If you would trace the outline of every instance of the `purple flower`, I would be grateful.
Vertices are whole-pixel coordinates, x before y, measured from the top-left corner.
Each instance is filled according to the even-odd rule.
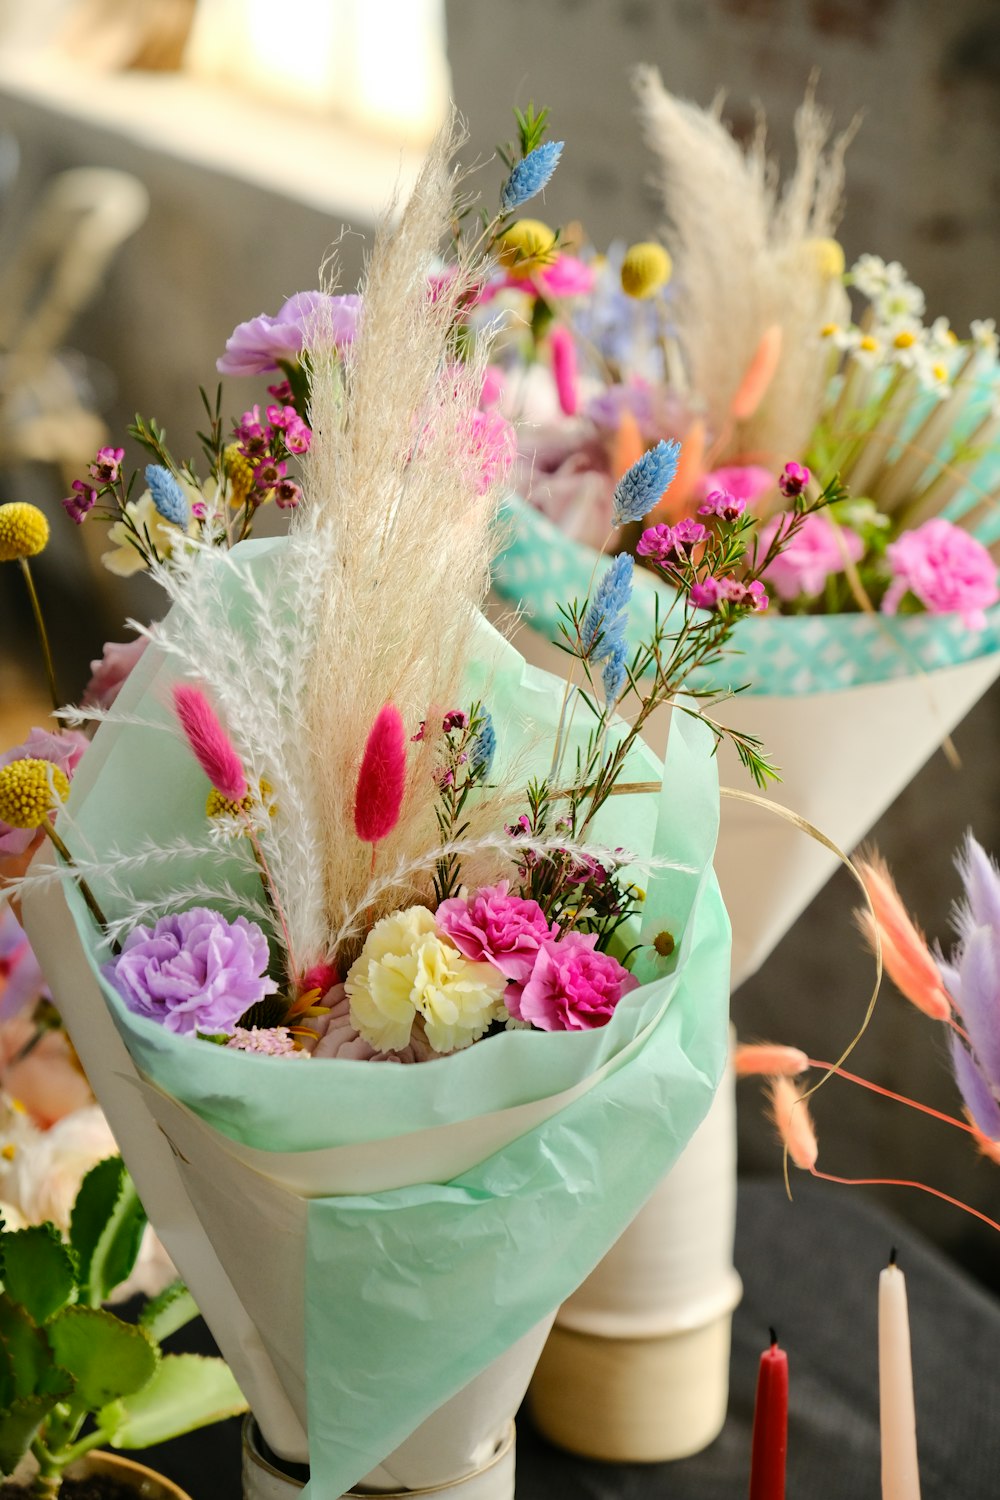
[[[699,515],[716,516],[730,523],[735,522],[747,508],[747,499],[723,490],[714,490],[708,494],[698,509]]]
[[[940,517],[935,517],[889,544],[885,552],[894,578],[880,606],[883,612],[894,615],[903,596],[910,591],[931,614],[958,613],[969,630],[983,629],[986,623],[985,609],[998,603],[997,568],[985,547],[961,528]]]
[[[636,546],[637,554],[666,565],[679,563],[687,559],[695,547],[706,540],[709,534],[706,528],[700,523],[685,516],[675,525],[660,523],[645,530]]]
[[[524,984],[511,986],[504,997],[508,1012],[516,1019],[528,1022],[538,1028],[551,1031],[592,1029],[607,1024],[622,997],[637,986],[638,981],[612,955],[596,952],[597,934],[569,933],[563,938],[546,942],[539,949],[529,977]]]
[[[508,894],[508,882],[500,881],[496,886],[482,888],[467,898],[450,898],[441,903],[435,915],[435,922],[465,957],[475,962],[488,962],[509,980],[523,985],[529,977],[541,945],[558,934],[558,926],[550,926],[538,902]]]
[[[821,512],[807,515],[793,537],[766,570],[765,576],[781,599],[791,601],[803,596],[816,596],[823,590],[828,576],[844,571],[847,561],[858,562],[865,551],[861,538],[847,527],[835,525],[828,516]],[[760,530],[761,556],[765,555],[776,534],[784,535],[792,521],[788,512],[767,522]]]
[[[127,643],[105,643],[101,659],[90,662],[91,677],[84,691],[83,706],[109,709],[115,701],[125,681],[143,654],[148,644],[148,637],[140,636]]]
[[[231,375],[255,375],[279,368],[279,362],[294,362],[299,358],[305,342],[311,338],[342,350],[351,344],[355,338],[361,309],[361,298],[354,294],[331,296],[318,291],[297,293],[284,303],[276,316],[264,314],[237,326],[227,340],[225,353],[217,362],[218,372]]]
[[[71,780],[78,763],[90,743],[86,736],[77,731],[68,731],[61,734],[53,734],[41,728],[33,728],[24,743],[0,754],[0,768],[18,760],[34,758],[51,761]],[[38,830],[14,828],[0,819],[0,855],[16,855],[24,853],[38,835]]]
[[[124,449],[105,446],[98,450],[94,462],[88,467],[91,477],[106,485],[115,483],[119,476],[120,466],[124,457]]]
[[[786,498],[794,499],[803,493],[810,482],[811,474],[808,468],[795,462],[788,462],[778,480],[778,488]]]
[[[88,485],[83,480],[74,480],[71,487],[73,493],[61,502],[68,516],[78,525],[82,524],[86,517],[98,501],[98,493],[96,489]]]
[[[229,1033],[246,1010],[279,987],[266,973],[269,956],[267,940],[258,925],[239,916],[231,924],[222,914],[202,907],[160,918],[152,928],[141,926],[128,935],[121,954],[102,970],[131,1011],[162,1023],[168,1031],[183,1035]]]

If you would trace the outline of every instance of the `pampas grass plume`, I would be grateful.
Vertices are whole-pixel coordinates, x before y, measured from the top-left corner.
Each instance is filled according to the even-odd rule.
[[[225,798],[239,804],[248,794],[248,784],[239,756],[204,693],[193,685],[179,684],[173,687],[174,708],[194,755],[215,789]]]
[[[367,739],[357,780],[354,808],[355,830],[360,841],[374,845],[385,838],[395,827],[399,819],[405,790],[406,772],[406,735],[402,717],[396,706],[390,703],[380,709]]]

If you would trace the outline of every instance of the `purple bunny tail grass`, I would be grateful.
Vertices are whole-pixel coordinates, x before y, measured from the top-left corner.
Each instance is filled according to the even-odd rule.
[[[394,704],[389,703],[380,710],[368,735],[356,785],[354,812],[355,830],[360,841],[372,844],[374,862],[375,845],[392,831],[399,819],[405,791],[406,773],[406,733],[401,714]]]
[[[222,796],[239,804],[248,794],[248,784],[240,758],[205,694],[199,688],[186,684],[174,685],[172,697],[175,711],[192,751],[213,786]]]

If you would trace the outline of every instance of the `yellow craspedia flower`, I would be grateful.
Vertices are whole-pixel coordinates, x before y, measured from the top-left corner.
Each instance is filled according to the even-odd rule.
[[[515,222],[499,237],[497,249],[500,261],[515,278],[526,277],[538,270],[553,263],[557,256],[555,232],[540,220],[523,219]]]
[[[25,502],[12,502],[0,506],[0,561],[13,561],[34,556],[42,552],[48,542],[50,531],[48,522],[42,511],[35,506]]]
[[[656,242],[639,242],[628,248],[622,263],[620,275],[622,288],[628,296],[638,300],[646,299],[668,283],[672,273],[672,260],[666,250]]]
[[[838,280],[844,276],[846,265],[843,247],[833,238],[815,238],[802,241],[801,250],[823,279]]]
[[[234,508],[240,508],[245,504],[248,496],[254,485],[254,474],[252,466],[238,444],[234,442],[226,446],[223,453],[224,471],[229,484],[229,503]]]
[[[56,804],[55,799],[65,801],[69,794],[69,780],[63,771],[51,761],[35,758],[26,758],[12,762],[0,769],[0,819],[15,828],[32,829],[39,827]]]

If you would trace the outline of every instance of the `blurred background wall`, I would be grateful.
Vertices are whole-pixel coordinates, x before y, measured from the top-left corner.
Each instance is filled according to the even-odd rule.
[[[766,108],[776,153],[787,157],[793,116],[813,67],[820,67],[819,95],[841,125],[863,110],[865,122],[848,156],[849,204],[842,235],[849,261],[866,249],[901,261],[927,293],[929,310],[960,324],[998,312],[997,252],[1000,205],[1000,6],[990,0],[633,0],[451,0],[446,9],[448,55],[456,101],[470,123],[469,160],[511,134],[510,105],[547,102],[567,150],[543,210],[551,222],[580,219],[597,244],[655,234],[657,215],[645,188],[647,162],[634,125],[628,75],[638,60],[657,64],[669,88],[703,104],[724,86],[727,114],[740,135],[751,130],[757,101]],[[132,103],[124,126],[84,118],[64,88],[32,93],[18,69],[0,67],[0,124],[15,135],[22,156],[17,178],[0,206],[0,256],[11,248],[46,180],[71,165],[110,166],[134,173],[150,190],[150,217],[118,254],[103,290],[71,331],[73,347],[87,359],[96,399],[117,442],[134,410],[157,415],[181,453],[194,452],[199,382],[214,386],[214,363],[232,326],[316,282],[316,267],[347,221],[366,232],[399,164],[413,160],[413,135],[371,126],[328,139],[308,168],[288,135],[287,168],[265,184],[244,169],[196,160],[157,138],[140,77],[130,81]],[[1000,852],[999,689],[984,700],[955,735],[960,772],[938,754],[882,821],[873,836],[895,868],[904,894],[934,937],[947,938],[949,905],[958,889],[949,859],[969,823],[986,846]],[[740,1034],[792,1041],[819,1057],[834,1057],[861,1021],[872,968],[851,926],[852,886],[844,874],[833,879],[765,967],[733,1001]],[[850,1176],[922,1177],[998,1215],[1000,1174],[946,1128],[834,1081],[815,1101],[823,1166]],[[38,463],[9,468],[2,477],[6,497],[32,499],[50,511],[56,541],[37,568],[46,605],[58,620],[66,696],[76,696],[104,638],[122,638],[123,607],[144,618],[158,605],[142,584],[122,590],[102,573],[58,508],[66,478]],[[855,1058],[858,1071],[947,1109],[957,1104],[932,1028],[888,991]],[[1000,1286],[996,1238],[971,1219],[913,1192],[886,1189],[886,1201]],[[15,705],[10,659],[33,652],[15,571],[0,571],[0,697]],[[746,1171],[780,1171],[780,1155],[761,1116],[754,1085],[742,1085],[741,1162]],[[375,150],[362,187],[336,198],[345,153]],[[363,240],[354,235],[339,243],[344,285],[352,285],[362,264]],[[235,415],[262,393],[229,382],[224,410]],[[272,129],[292,131],[292,115],[284,105]],[[98,76],[75,87],[101,93]]]

